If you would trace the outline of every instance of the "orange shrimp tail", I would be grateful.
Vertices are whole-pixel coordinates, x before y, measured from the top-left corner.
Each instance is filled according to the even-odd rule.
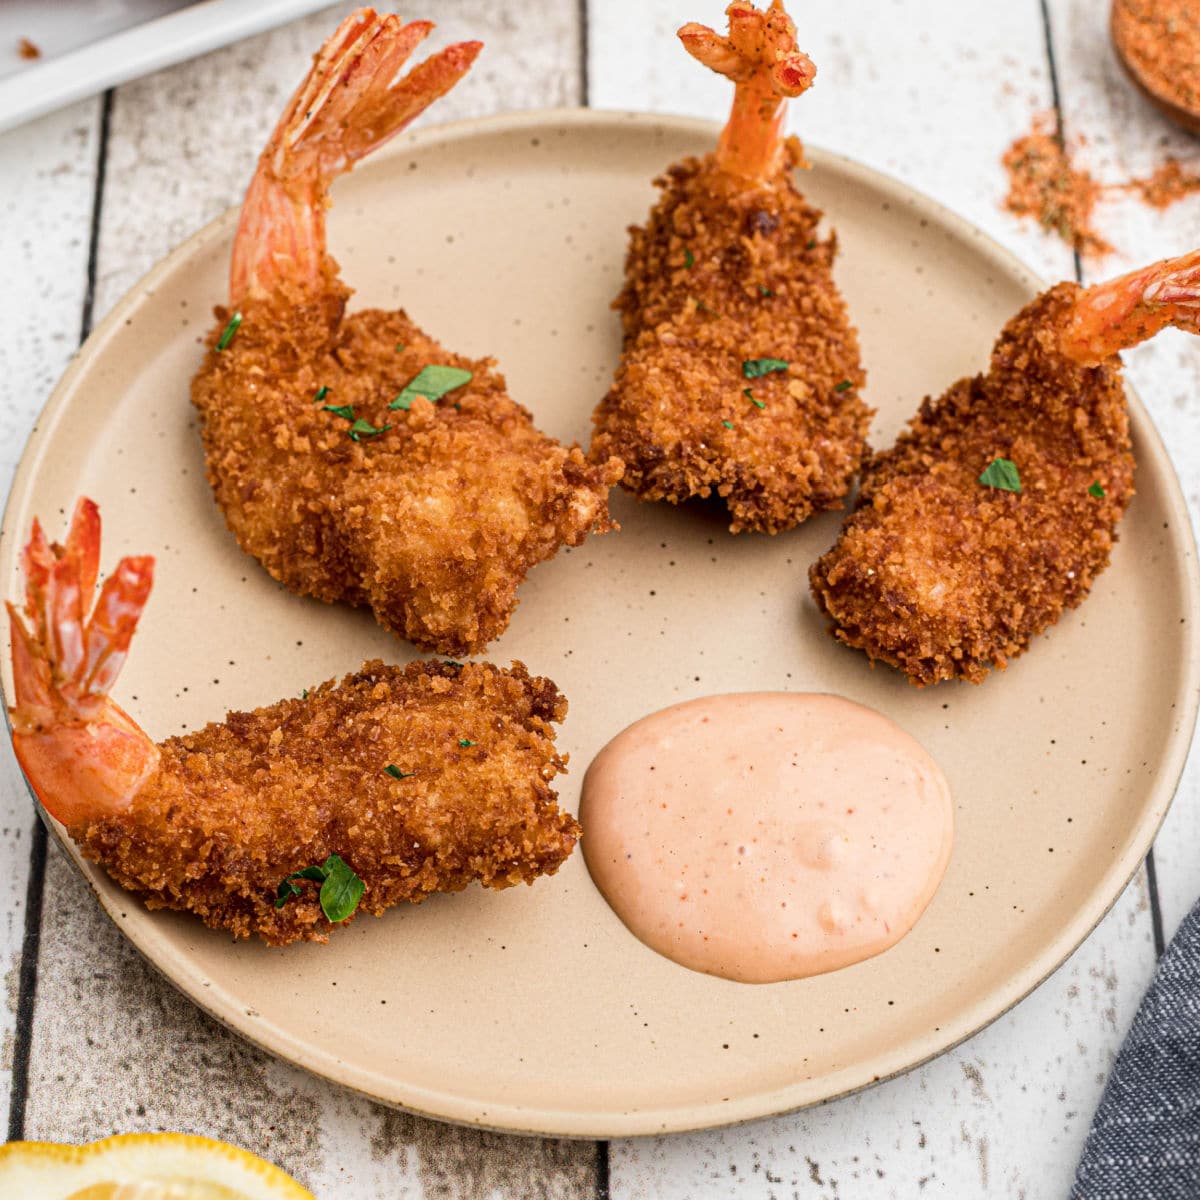
[[[98,575],[100,540],[99,510],[92,501],[84,497],[77,503],[65,545],[49,545],[36,519],[22,559],[25,578],[25,621],[15,606],[8,603],[16,705],[10,708],[15,753],[35,793],[49,812],[70,827],[125,808],[157,767],[159,754],[152,741],[107,694],[119,672],[152,585],[153,559],[148,556],[123,558],[90,606]]]
[[[483,46],[479,41],[452,44],[399,78],[401,67],[435,26],[428,20],[405,23],[397,16],[363,8],[348,16],[314,58],[313,66],[285,110],[261,156],[244,202],[234,245],[230,279],[231,300],[235,305],[248,295],[265,295],[287,280],[315,290],[321,286],[325,264],[325,195],[333,179],[406,127],[434,101],[451,89],[471,66]]]
[[[1084,366],[1095,366],[1114,354],[1148,339],[1169,325],[1194,333],[1200,333],[1200,249],[1179,257],[1163,260],[1121,277],[1080,291],[1060,335],[1061,348],[1065,355]]]
[[[746,0],[736,0],[728,7],[729,35],[724,38],[708,27],[695,23],[685,24],[677,33],[686,50],[701,63],[735,82],[735,95],[730,117],[719,139],[716,160],[723,171],[751,180],[767,181],[778,171],[782,160],[782,133],[786,100],[800,95],[813,84],[817,70],[809,58],[796,47],[795,26],[779,0],[774,0],[766,10],[760,10]]]

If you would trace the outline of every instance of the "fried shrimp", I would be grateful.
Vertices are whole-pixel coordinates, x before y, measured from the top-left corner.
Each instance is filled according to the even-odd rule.
[[[720,496],[728,507],[732,531],[779,532],[819,511],[839,507],[863,455],[870,413],[859,394],[865,381],[857,338],[831,274],[837,238],[817,235],[821,214],[804,200],[793,182],[793,170],[805,164],[799,142],[781,137],[785,101],[810,87],[816,68],[795,46],[795,27],[777,0],[765,11],[737,0],[728,7],[729,37],[692,23],[678,31],[684,46],[698,61],[735,81],[734,106],[715,153],[675,164],[656,182],[663,192],[645,227],[632,228],[624,288],[615,302],[624,322],[624,349],[612,388],[596,410],[592,457],[602,463],[610,454],[625,461],[623,485],[641,499],[679,503],[693,497]]]
[[[1118,353],[1170,325],[1200,333],[1200,251],[1086,289],[1065,282],[1040,295],[1007,324],[995,345],[988,373],[958,381],[937,401],[928,398],[894,447],[871,458],[865,466],[857,509],[846,521],[836,544],[810,570],[811,588],[837,639],[901,670],[918,686],[953,678],[982,682],[990,668],[1003,668],[1067,610],[1080,604],[1109,561],[1118,523],[1134,493],[1134,467]]]
[[[233,249],[229,309],[221,308],[191,394],[201,416],[209,482],[238,544],[290,590],[325,601],[370,606],[382,626],[426,649],[458,655],[478,652],[505,629],[517,604],[517,588],[534,565],[610,526],[606,497],[622,468],[611,460],[589,464],[578,447],[565,447],[536,429],[530,414],[510,397],[492,359],[472,360],[447,351],[403,313],[370,310],[344,315],[350,292],[326,250],[324,215],[331,181],[408,124],[467,71],[481,47],[476,41],[449,46],[399,79],[400,68],[433,26],[361,10],[347,19],[323,48],[264,149],[244,203]]]
[[[16,705],[10,709],[16,756],[39,799],[91,859],[150,907],[190,911],[209,926],[280,945],[300,940],[325,941],[334,924],[316,888],[305,886],[334,855],[363,883],[357,910],[378,915],[393,905],[465,888],[472,880],[497,889],[553,873],[571,853],[580,833],[575,819],[558,808],[551,782],[565,763],[555,750],[553,725],[564,718],[567,704],[549,679],[532,677],[519,662],[506,671],[487,664],[414,663],[403,669],[371,661],[340,681],[327,681],[307,693],[156,744],[109,696],[152,586],[153,558],[123,558],[105,582],[89,615],[88,606],[98,574],[100,523],[96,505],[84,498],[77,505],[65,545],[49,545],[36,521],[23,560],[26,583],[25,618],[9,603]]]

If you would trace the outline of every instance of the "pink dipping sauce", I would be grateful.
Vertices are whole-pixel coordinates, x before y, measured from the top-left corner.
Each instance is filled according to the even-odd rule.
[[[807,977],[847,966],[890,948],[909,931],[933,897],[947,866],[953,841],[953,815],[948,786],[937,764],[911,736],[877,712],[833,695],[747,692],[684,702],[641,719],[616,736],[596,757],[585,776],[580,816],[585,858],[593,880],[625,925],[648,946],[685,967],[741,982],[762,983]]]

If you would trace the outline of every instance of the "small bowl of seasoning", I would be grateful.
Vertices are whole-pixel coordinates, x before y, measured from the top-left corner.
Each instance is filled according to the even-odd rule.
[[[1111,19],[1111,35],[1118,59],[1137,88],[1164,114],[1194,134],[1200,134],[1200,0],[1114,0]]]

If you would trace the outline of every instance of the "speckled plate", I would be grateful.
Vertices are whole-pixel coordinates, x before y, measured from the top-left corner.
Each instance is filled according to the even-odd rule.
[[[1139,485],[1112,564],[1089,599],[1022,658],[984,684],[917,689],[830,640],[807,592],[806,567],[835,540],[839,517],[831,513],[781,537],[731,536],[711,513],[613,500],[623,528],[534,570],[511,628],[490,652],[554,677],[572,703],[560,740],[573,759],[561,800],[574,809],[584,768],[603,742],[640,715],[690,696],[740,689],[834,691],[884,712],[916,736],[942,764],[955,794],[958,841],[947,877],[928,912],[902,944],[876,959],[812,980],[752,987],[691,973],[654,954],[625,930],[592,886],[578,852],[556,877],[496,895],[477,888],[353,924],[324,947],[236,944],[183,915],[150,914],[90,865],[79,863],[108,914],[155,967],[213,1016],[273,1053],[381,1101],[446,1119],[517,1131],[601,1137],[704,1128],[825,1101],[911,1067],[975,1032],[1031,990],[1086,936],[1130,878],[1163,817],[1181,769],[1197,705],[1197,566],[1184,505],[1163,448],[1140,403],[1131,399]],[[237,549],[210,497],[188,389],[214,302],[223,297],[234,213],[204,228],[145,278],[94,333],[55,392],[24,454],[0,537],[2,590],[18,594],[17,554],[35,513],[57,531],[79,492],[99,501],[105,521],[104,565],[131,551],[158,555],[157,585],[116,695],[156,738],[292,693],[376,656],[405,661],[412,651],[379,630],[369,615],[292,597]],[[584,440],[619,353],[619,327],[607,305],[619,286],[627,225],[646,214],[653,176],[672,160],[712,145],[715,127],[691,120],[559,111],[432,129],[410,136],[336,185],[330,240],[361,305],[405,306],[432,334],[468,354],[496,354],[516,395],[555,436]],[[1036,280],[980,232],[910,189],[834,155],[813,150],[803,187],[834,218],[843,246],[836,273],[862,334],[877,443],[887,443],[924,394],[982,366],[999,326],[1036,291]]]

